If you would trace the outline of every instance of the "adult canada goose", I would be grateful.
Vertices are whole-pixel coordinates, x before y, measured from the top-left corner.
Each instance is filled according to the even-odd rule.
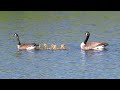
[[[17,33],[16,33],[13,35],[17,38],[18,44],[18,46],[17,44],[18,49],[23,50],[31,50],[36,49],[36,46],[38,46],[34,43],[28,44],[30,43],[22,44],[21,43],[19,37]]]
[[[87,32],[85,33],[86,37],[87,38],[83,41],[85,42],[82,42],[80,46],[82,48],[80,49],[87,50],[103,50],[108,44],[109,43],[101,42],[87,42],[90,36],[90,34],[91,33]]]

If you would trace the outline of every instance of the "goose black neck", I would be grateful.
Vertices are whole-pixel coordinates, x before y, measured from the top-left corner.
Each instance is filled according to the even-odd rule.
[[[89,38],[89,36],[90,35],[86,36],[86,38],[84,42],[84,44],[86,44]]]
[[[21,45],[19,38],[19,36],[17,36],[18,45]]]

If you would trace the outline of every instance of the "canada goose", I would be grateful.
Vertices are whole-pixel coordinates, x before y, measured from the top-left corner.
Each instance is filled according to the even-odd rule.
[[[19,39],[19,37],[17,33],[15,33],[14,36],[17,37],[18,45],[17,44],[18,49],[25,50],[31,50],[36,49],[36,45],[37,46],[35,43],[27,44],[29,43],[23,44],[22,45]]]
[[[102,42],[87,42],[90,36],[90,34],[91,33],[87,32],[85,33],[86,37],[85,41],[81,43],[81,46],[80,44],[81,49],[86,50],[103,50],[105,47],[106,45],[107,47],[108,43]]]
[[[48,46],[45,42],[44,45],[43,43],[44,49],[48,49]]]
[[[60,49],[65,49],[65,45],[63,44],[61,44]]]
[[[50,47],[52,50],[56,50],[57,49],[57,45],[53,44],[52,43]]]
[[[61,44],[59,49],[56,44],[51,44],[51,45],[50,49],[55,50],[66,50],[67,49],[64,44]]]
[[[62,50],[66,50],[67,48],[67,46],[66,48],[64,44],[61,44],[60,49]]]
[[[39,49],[43,49],[43,45],[41,44],[39,44]]]

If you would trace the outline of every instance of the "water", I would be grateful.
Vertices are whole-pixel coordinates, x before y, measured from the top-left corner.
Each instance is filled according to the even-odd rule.
[[[0,53],[0,78],[2,79],[6,78],[9,79],[109,79],[120,78],[120,44],[119,40],[120,36],[120,12],[118,11],[62,11],[0,11],[0,46],[1,44]],[[69,48],[68,50],[54,51],[49,50],[33,51],[17,51],[17,45],[16,38],[12,36],[14,33],[18,33],[20,37],[21,42],[26,42],[45,43],[50,44],[54,43],[59,46],[63,43]],[[80,43],[84,40],[85,36],[85,31],[89,31],[91,34],[89,41],[103,41],[109,43],[109,45],[106,50],[98,52],[94,51],[82,51],[80,48]]]

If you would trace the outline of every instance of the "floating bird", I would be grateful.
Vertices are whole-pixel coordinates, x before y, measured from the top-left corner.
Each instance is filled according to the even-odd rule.
[[[44,45],[43,43],[44,49],[48,49],[48,46],[45,42]]]
[[[57,50],[57,45],[53,44],[51,44],[50,49],[55,50]]]
[[[17,48],[21,50],[32,50],[37,48],[35,47],[39,46],[34,43],[29,44],[31,43],[29,43],[21,44],[19,37],[17,33],[14,34],[14,35],[17,39],[18,43]]]
[[[91,33],[87,32],[85,33],[86,37],[87,38],[83,41],[85,42],[82,42],[80,46],[82,50],[103,50],[107,45],[108,47],[108,43],[102,42],[87,42],[90,36],[90,34]]]
[[[64,44],[61,44],[60,49],[63,50],[67,49]]]

